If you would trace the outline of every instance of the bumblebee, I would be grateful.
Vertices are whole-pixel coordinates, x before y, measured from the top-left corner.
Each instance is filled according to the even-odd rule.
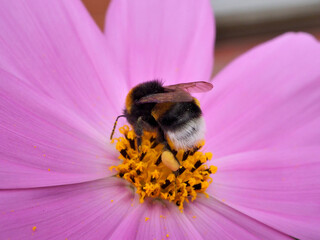
[[[120,117],[125,117],[132,126],[137,137],[137,141],[138,149],[141,144],[141,138],[144,131],[157,131],[158,142],[163,143],[166,149],[170,150],[169,141],[173,144],[176,149],[182,149],[186,150],[194,148],[200,141],[204,139],[205,129],[205,124],[198,100],[189,93],[205,92],[209,91],[214,87],[211,83],[202,81],[177,84],[163,87],[163,83],[157,80],[153,80],[139,84],[130,90],[126,98],[125,107],[123,114],[117,117],[110,139],[112,139],[117,122]],[[166,151],[165,156],[171,153]],[[177,165],[171,169],[177,169]],[[169,155],[168,159],[173,158]]]

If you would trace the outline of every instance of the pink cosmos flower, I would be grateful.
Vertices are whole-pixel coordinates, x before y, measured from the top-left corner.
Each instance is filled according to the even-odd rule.
[[[138,83],[157,78],[165,79],[166,84],[199,80],[209,80],[212,67],[213,21],[209,1],[182,1],[144,0],[140,1],[113,1],[107,15],[105,37],[98,29],[80,2],[71,1],[1,1],[0,30],[0,154],[0,239],[217,239],[288,239],[292,237],[304,239],[320,239],[320,67],[320,45],[312,36],[303,33],[283,35],[253,49],[237,59],[213,79],[215,87],[212,92],[199,96],[207,125],[206,150],[214,153],[212,163],[219,168],[208,190],[209,198],[199,196],[194,202],[186,205],[183,214],[170,202],[138,204],[135,200],[135,194],[107,168],[118,163],[118,153],[108,139],[115,117],[121,113],[127,91]]]

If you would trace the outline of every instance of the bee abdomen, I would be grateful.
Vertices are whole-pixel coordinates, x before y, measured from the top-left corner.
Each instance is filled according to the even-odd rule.
[[[166,132],[167,136],[172,142],[176,148],[181,149],[190,149],[197,145],[198,143],[204,139],[205,131],[205,124],[204,120],[200,115],[200,117],[192,119],[186,122],[186,123],[179,127],[175,129],[170,130]]]
[[[195,102],[181,102],[177,103],[171,104],[169,108],[162,115],[158,117],[157,121],[158,121],[161,127],[165,132],[168,131],[175,130],[182,127],[183,126],[188,122],[191,120],[201,117],[202,112],[198,105],[197,106]]]

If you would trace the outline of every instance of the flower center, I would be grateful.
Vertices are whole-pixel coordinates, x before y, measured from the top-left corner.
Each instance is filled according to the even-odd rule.
[[[208,196],[205,192],[207,188],[212,181],[210,174],[217,172],[217,167],[213,166],[207,166],[205,163],[212,158],[212,153],[209,152],[204,154],[199,151],[205,143],[201,143],[192,150],[176,150],[172,148],[173,155],[180,164],[179,169],[174,172],[160,160],[163,152],[164,145],[156,141],[156,133],[150,132],[144,132],[142,139],[142,144],[139,152],[136,145],[136,137],[134,131],[125,125],[119,129],[123,137],[112,139],[117,141],[116,148],[120,153],[119,159],[124,161],[117,166],[110,167],[110,170],[114,169],[118,172],[116,176],[125,179],[136,187],[136,191],[140,197],[141,204],[146,197],[164,199],[175,203],[182,212],[184,202],[194,201],[199,193],[203,193]]]

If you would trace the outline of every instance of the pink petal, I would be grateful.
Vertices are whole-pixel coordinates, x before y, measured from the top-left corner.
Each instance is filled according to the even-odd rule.
[[[250,217],[212,198],[207,199],[205,198],[199,198],[193,203],[188,205],[186,209],[186,213],[188,220],[201,234],[203,239],[292,239],[281,233]]]
[[[120,70],[107,53],[104,37],[80,1],[51,1],[47,2],[39,0],[19,2],[13,1],[2,1],[0,9],[1,20],[0,25],[0,49],[1,55],[0,68],[32,86],[48,96],[57,100],[66,106],[74,110],[86,120],[93,123],[100,131],[109,134],[113,119],[122,109],[122,102],[127,91],[127,85]]]
[[[113,174],[108,169],[109,166],[117,164],[117,154],[114,148],[109,142],[108,136],[103,133],[98,131],[80,117],[76,113],[54,100],[45,95],[38,92],[12,76],[0,70],[0,114],[1,118],[0,127],[0,149],[1,157],[0,162],[1,166],[0,171],[0,188],[23,188],[47,186],[80,182],[92,180],[104,177]]]
[[[277,148],[314,145],[319,143],[320,137],[320,56],[320,44],[311,35],[300,33],[283,35],[253,49],[233,62],[213,80],[215,86],[212,93],[203,106],[208,125],[208,138],[207,144],[217,157],[224,156],[229,154],[270,147]]]
[[[167,202],[163,202],[156,200],[147,201],[147,200],[142,204],[138,203],[137,207],[131,215],[124,219],[114,232],[111,239],[182,239],[201,239],[201,236],[197,230],[187,218],[185,214],[180,212],[176,206]]]
[[[2,239],[74,239],[103,239],[108,238],[117,226],[131,213],[134,208],[129,207],[132,201],[133,193],[127,190],[125,186],[115,178],[110,178],[102,180],[88,183],[46,188],[26,189],[20,190],[0,190],[0,209],[1,213],[0,224],[1,228],[0,237]],[[36,227],[34,231],[32,227]]]
[[[200,197],[197,201],[186,205],[183,214],[175,205],[155,200],[147,201],[137,207],[130,216],[122,221],[113,234],[111,239],[126,239],[127,235],[134,239],[223,239],[289,239],[289,237],[229,207],[212,198],[208,199]]]
[[[151,218],[147,221],[142,222],[139,226],[136,238],[139,239],[201,239],[201,235],[198,230],[191,221],[189,221],[186,214],[180,212],[177,206],[171,203],[166,202],[162,203],[158,201],[154,201],[154,202],[146,206],[144,211],[142,215],[142,219],[145,219],[146,217]]]
[[[213,51],[214,29],[213,16],[209,0],[201,1],[194,0],[188,1],[181,0],[169,1],[157,0],[153,1],[145,0],[141,1],[112,1],[109,8],[106,20],[106,37],[109,48],[113,50],[114,59],[125,72],[126,78],[132,86],[145,81],[155,79],[155,78],[164,80],[168,84],[200,80],[208,80],[212,71],[213,59]]]
[[[108,239],[116,240],[121,239],[136,239],[135,237],[137,233],[137,229],[139,224],[143,221],[144,221],[141,216],[141,212],[142,213],[144,209],[144,205],[138,204],[140,203],[135,202],[130,204],[135,204],[129,209],[131,214],[127,214],[120,223],[116,226],[114,228]]]
[[[316,147],[309,147],[295,148],[284,150],[268,149],[237,154],[221,158],[215,160],[214,164],[218,167],[218,171],[213,177],[213,182],[208,191],[213,196],[245,214],[258,220],[279,231],[299,239],[319,239],[320,235],[320,181],[319,177],[320,169],[320,149],[317,145]]]

